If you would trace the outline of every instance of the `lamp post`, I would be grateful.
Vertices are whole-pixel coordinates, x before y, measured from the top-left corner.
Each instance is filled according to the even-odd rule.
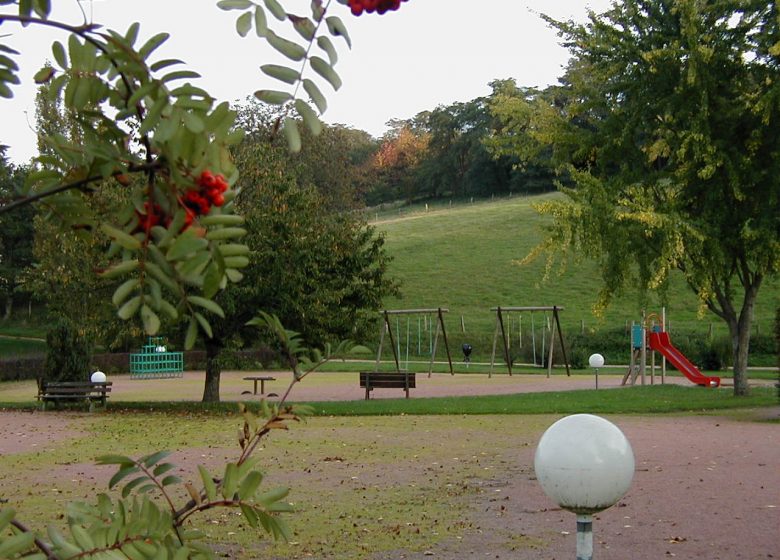
[[[90,381],[94,383],[102,383],[106,382],[106,376],[103,372],[98,370],[91,374]]]
[[[537,447],[534,462],[536,476],[544,491],[564,509],[571,511],[577,515],[577,560],[593,560],[592,514],[611,507],[624,495],[630,486],[634,471],[634,457],[631,445],[617,426],[598,416],[587,414],[577,414],[561,418],[545,431]]]
[[[595,369],[596,390],[598,388],[598,382],[599,368],[603,367],[605,361],[603,356],[598,353],[593,353],[589,358],[589,363],[590,367]]]

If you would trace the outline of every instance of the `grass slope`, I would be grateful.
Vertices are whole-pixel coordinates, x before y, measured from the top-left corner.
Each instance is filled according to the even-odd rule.
[[[389,272],[402,283],[402,297],[385,301],[387,309],[449,308],[446,324],[453,334],[459,330],[462,315],[467,334],[491,338],[495,325],[495,313],[490,310],[497,306],[563,306],[561,317],[564,328],[579,328],[582,320],[586,327],[618,327],[641,319],[642,309],[660,314],[661,304],[656,296],[644,301],[636,289],[619,296],[601,319],[593,316],[592,307],[601,285],[599,272],[594,262],[571,263],[563,275],[554,275],[549,282],[543,283],[544,264],[541,260],[524,266],[517,265],[543,238],[543,228],[547,220],[537,214],[532,205],[559,194],[532,197],[520,197],[435,208],[427,212],[422,208],[404,215],[377,217],[373,224],[386,235],[386,247],[393,260]],[[696,329],[705,332],[711,322],[717,332],[725,333],[725,325],[711,314],[698,318],[698,302],[678,276],[673,281],[666,307],[668,317],[674,328]],[[771,332],[774,313],[780,296],[780,280],[764,283],[756,307],[756,323],[762,333]],[[416,344],[417,318],[410,320],[411,343]],[[523,329],[530,329],[531,315],[524,314]],[[401,335],[405,340],[406,324],[404,319],[399,326]],[[538,312],[534,317],[537,328],[544,319]],[[512,325],[517,330],[520,324],[515,320]]]

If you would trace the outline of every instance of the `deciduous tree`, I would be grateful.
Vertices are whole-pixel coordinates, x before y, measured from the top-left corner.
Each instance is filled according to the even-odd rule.
[[[4,301],[3,317],[7,319],[11,317],[16,295],[21,291],[28,291],[23,286],[22,271],[32,263],[32,245],[34,208],[27,207],[14,214],[0,215],[0,296]],[[5,156],[5,147],[0,145],[0,202],[12,200],[22,187],[26,173],[25,168],[20,168],[8,162]]]
[[[554,256],[566,251],[599,259],[605,285],[598,301],[603,305],[626,284],[660,290],[674,271],[682,275],[703,306],[728,324],[734,357],[734,391],[738,396],[748,393],[747,369],[751,324],[756,297],[764,281],[780,271],[780,15],[777,2],[753,1],[701,2],[694,0],[620,0],[605,14],[592,13],[586,25],[547,19],[559,32],[573,57],[563,84],[565,103],[549,112],[557,114],[543,134],[569,162],[575,188],[565,190],[568,199],[541,207],[555,219],[548,240],[539,250]]]

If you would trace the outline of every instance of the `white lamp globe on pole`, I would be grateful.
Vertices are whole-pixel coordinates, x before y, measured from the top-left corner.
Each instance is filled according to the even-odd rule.
[[[106,382],[106,376],[104,372],[98,370],[91,374],[90,380],[94,383],[102,383]]]
[[[592,531],[592,514],[611,507],[627,492],[633,478],[635,462],[631,445],[618,427],[603,418],[588,414],[576,414],[558,420],[544,433],[537,447],[534,463],[536,476],[546,494],[562,507],[577,514],[577,560],[591,560],[593,556]]]
[[[589,358],[589,363],[590,367],[595,369],[596,390],[598,388],[598,378],[599,368],[603,367],[605,362],[604,357],[598,353],[593,353]]]

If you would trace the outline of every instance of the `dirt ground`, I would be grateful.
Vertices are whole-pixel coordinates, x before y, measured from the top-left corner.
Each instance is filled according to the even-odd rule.
[[[600,560],[677,558],[720,560],[780,558],[780,423],[766,421],[780,419],[780,407],[757,411],[703,416],[624,416],[610,417],[625,433],[633,448],[637,466],[632,487],[618,505],[597,515],[594,524],[594,557]],[[456,539],[436,543],[428,551],[412,552],[400,549],[392,553],[368,554],[365,558],[377,560],[437,558],[441,559],[486,558],[528,560],[573,558],[575,545],[575,516],[556,507],[542,492],[532,472],[534,445],[513,446],[508,442],[497,451],[501,466],[487,481],[463,483],[480,485],[479,491],[470,494],[462,512],[473,528]],[[79,437],[79,414],[0,412],[0,455],[37,450],[72,437]],[[491,392],[544,390],[563,387],[592,386],[593,378],[574,379],[514,376],[480,382],[479,387],[489,386]],[[348,386],[317,390],[317,398],[363,398],[353,381]],[[447,393],[476,394],[477,385],[463,381],[458,384],[449,383]],[[424,382],[413,395],[441,394],[445,390]],[[417,431],[405,437],[424,446],[425,432]],[[339,477],[338,465],[325,476]],[[314,395],[297,394],[302,401]],[[80,472],[90,467],[79,464]]]

